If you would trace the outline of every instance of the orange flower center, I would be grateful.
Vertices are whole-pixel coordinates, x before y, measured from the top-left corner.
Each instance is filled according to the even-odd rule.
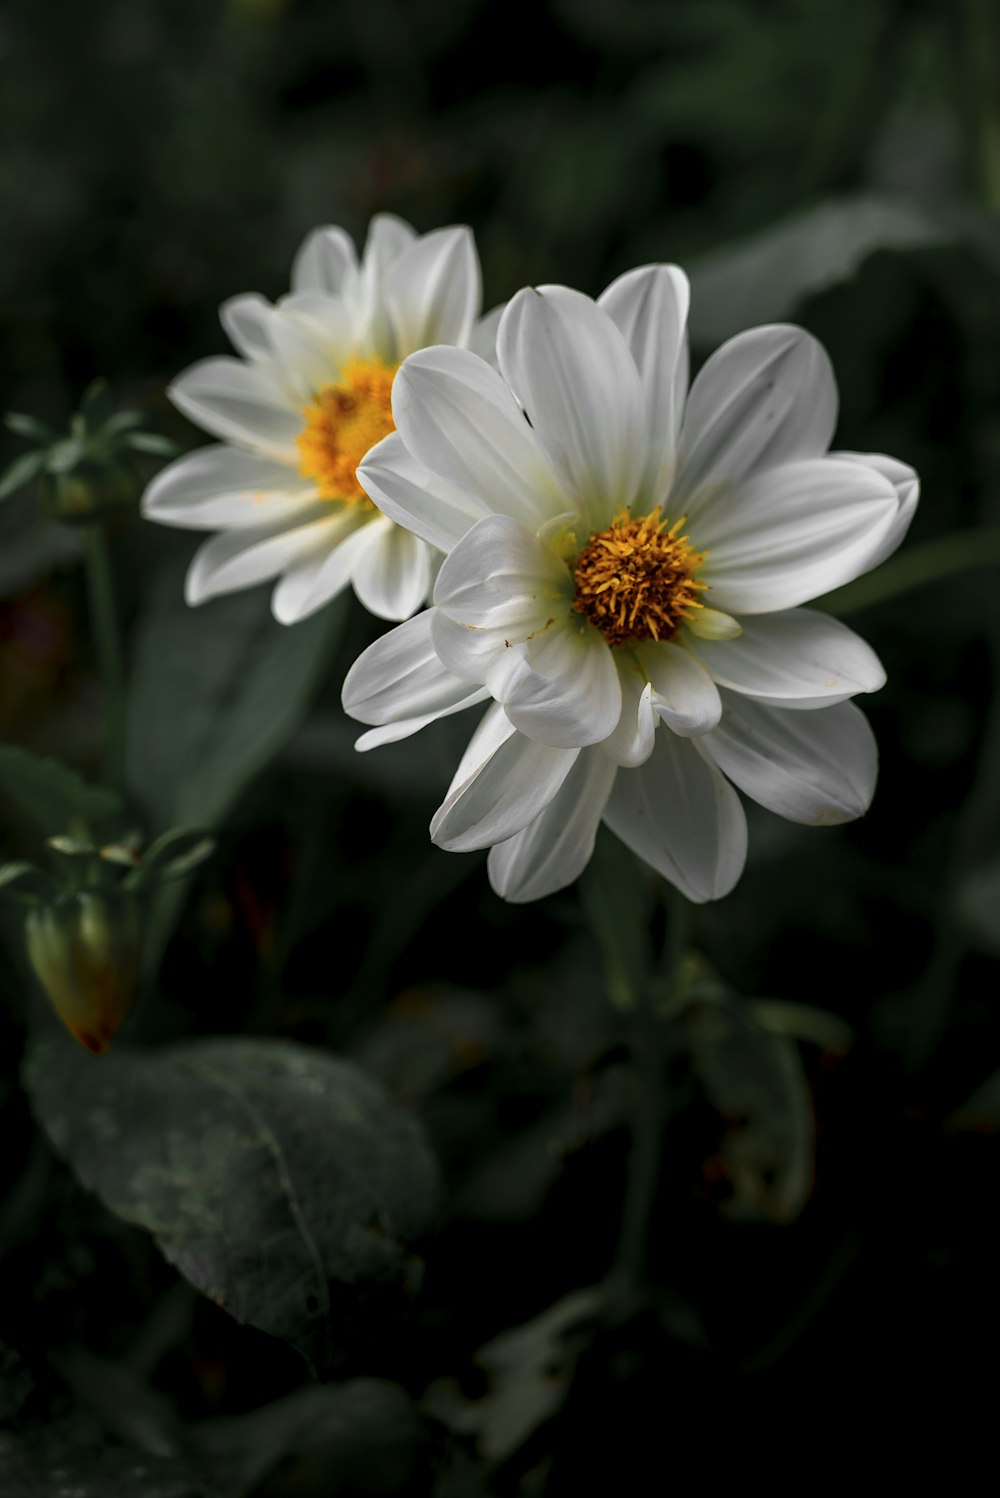
[[[695,551],[681,532],[686,516],[670,526],[657,509],[637,520],[624,513],[617,515],[609,528],[591,535],[574,566],[575,595],[572,607],[598,629],[612,646],[652,639],[656,641],[670,640],[685,619],[704,606],[696,595],[708,586],[694,577],[708,553]]]
[[[356,469],[371,447],[394,430],[390,399],[395,367],[372,361],[355,360],[345,365],[339,382],[321,388],[313,404],[304,409],[305,425],[297,440],[302,475],[315,481],[321,497],[373,507],[357,480]]]

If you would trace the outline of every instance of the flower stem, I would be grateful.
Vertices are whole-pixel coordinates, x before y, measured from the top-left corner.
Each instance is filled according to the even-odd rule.
[[[665,1082],[665,1036],[667,1015],[678,999],[681,968],[687,942],[690,909],[685,898],[667,885],[667,928],[662,966],[658,974],[641,985],[633,1008],[628,1013],[628,1038],[633,1060],[633,1097],[632,1136],[620,1238],[607,1285],[608,1306],[613,1318],[625,1319],[647,1302],[650,1288],[649,1257],[650,1225],[660,1177],[663,1133],[669,1108]],[[601,952],[612,972],[615,953]]]
[[[104,689],[106,729],[105,734],[104,772],[107,783],[115,789],[124,789],[125,762],[126,698],[124,660],[120,635],[110,555],[105,528],[100,520],[92,520],[85,528],[87,579],[91,632]]]

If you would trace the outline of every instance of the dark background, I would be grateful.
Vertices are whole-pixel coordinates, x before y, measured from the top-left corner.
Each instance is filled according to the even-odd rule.
[[[722,1464],[802,1415],[840,1441],[843,1400],[871,1411],[971,1387],[976,1352],[995,1343],[1000,1030],[997,1001],[1000,877],[996,566],[946,571],[940,539],[997,525],[1000,490],[1000,66],[991,7],[837,1],[560,0],[541,7],[474,0],[180,0],[8,1],[0,18],[0,404],[63,422],[95,374],[184,447],[200,439],[165,403],[164,384],[187,362],[225,349],[216,306],[237,291],[284,292],[294,249],[316,223],[339,223],[362,239],[371,213],[391,208],[423,230],[464,221],[476,230],[489,307],[525,284],[561,280],[593,294],[631,265],[673,259],[692,271],[695,361],[738,328],[791,316],[829,348],[842,392],[838,447],[893,453],[920,470],[924,495],[908,542],[928,580],[902,573],[849,615],[886,661],[890,684],[868,705],[883,759],[874,809],[854,827],[812,832],[751,810],[751,860],[734,895],[697,913],[694,940],[705,967],[736,994],[824,1010],[798,1052],[810,1092],[806,1122],[767,1083],[754,1094],[685,1032],[663,1082],[672,1097],[652,1243],[655,1295],[636,1315],[590,1339],[570,1371],[510,1376],[538,1418],[492,1459],[482,1434],[492,1406],[476,1349],[605,1274],[615,1251],[628,1151],[626,1029],[602,993],[594,947],[576,890],[518,910],[489,893],[482,861],[434,851],[425,834],[467,724],[356,760],[337,702],[344,669],[376,628],[352,605],[314,699],[268,767],[239,785],[220,817],[220,850],[194,884],[130,1039],[233,1033],[287,1036],[361,1059],[427,1124],[449,1186],[439,1225],[422,1246],[424,1287],[406,1304],[352,1310],[325,1377],[390,1379],[418,1402],[395,1466],[380,1467],[381,1438],[318,1478],[298,1448],[255,1481],[257,1493],[567,1493],[623,1480],[650,1449],[668,1477],[700,1450]],[[303,1385],[298,1356],[188,1292],[149,1241],[85,1194],[37,1133],[17,1078],[33,1004],[16,921],[5,917],[0,1248],[0,1418],[32,1448],[86,1453],[63,1461],[91,1496],[120,1491],[89,1472],[127,1448],[162,1455],[113,1378],[127,1364],[186,1422],[240,1415]],[[28,494],[0,511],[0,735],[97,773],[102,729],[74,532],[42,523]],[[165,575],[176,601],[190,540],[124,514],[111,536],[133,658]],[[791,1129],[815,1159],[792,1207],[778,1197]],[[35,856],[30,830],[5,812],[5,856]],[[188,709],[175,671],[167,719]],[[236,628],[222,605],[198,628]]]

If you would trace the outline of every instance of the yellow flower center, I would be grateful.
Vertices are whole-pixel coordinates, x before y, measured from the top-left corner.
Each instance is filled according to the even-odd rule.
[[[338,383],[325,386],[319,391],[315,403],[305,408],[305,425],[297,440],[301,475],[315,481],[322,498],[339,500],[371,507],[371,502],[356,479],[356,469],[371,447],[394,430],[390,398],[395,367],[372,361],[355,360],[345,365]]]
[[[572,607],[603,633],[610,646],[614,646],[651,639],[658,641],[670,640],[682,623],[703,607],[696,595],[708,586],[694,577],[708,553],[695,551],[686,536],[679,534],[687,517],[683,516],[670,527],[657,508],[639,520],[620,513],[609,528],[591,535],[574,567],[575,595]]]

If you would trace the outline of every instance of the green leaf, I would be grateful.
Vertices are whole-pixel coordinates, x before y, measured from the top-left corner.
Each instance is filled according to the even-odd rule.
[[[125,883],[127,887],[138,887],[150,881],[159,882],[183,877],[211,855],[215,847],[215,839],[202,829],[176,828],[165,833],[153,843]]]
[[[46,462],[46,453],[41,449],[23,454],[8,467],[0,480],[0,500],[5,499],[29,482],[40,472]]]
[[[1000,565],[1000,526],[990,526],[941,536],[917,546],[907,546],[903,551],[872,571],[816,600],[812,606],[839,617],[888,601],[912,590],[937,584],[949,578],[980,567]]]
[[[175,456],[179,450],[177,444],[167,437],[152,432],[136,432],[125,438],[125,445],[132,449],[143,453],[170,458]]]
[[[140,426],[144,418],[141,412],[130,410],[124,410],[114,414],[101,426],[99,434],[102,439],[119,436]]]
[[[47,835],[62,834],[77,821],[92,829],[117,820],[123,814],[120,799],[112,790],[90,784],[74,771],[54,760],[41,758],[22,748],[0,743],[0,787]]]
[[[242,1415],[203,1421],[190,1428],[190,1443],[208,1461],[227,1491],[254,1492],[283,1463],[294,1457],[295,1487],[308,1494],[404,1493],[421,1437],[421,1426],[409,1398],[399,1386],[376,1378],[361,1377],[338,1383],[300,1389],[286,1397]]]
[[[90,1439],[81,1438],[79,1420],[70,1419],[60,1422],[50,1420],[32,1432],[20,1421],[17,1433],[0,1435],[0,1490],[6,1498],[231,1498],[212,1482],[190,1470],[190,1464],[121,1447],[110,1448],[98,1434]]]
[[[348,1288],[412,1284],[417,1267],[405,1244],[428,1226],[439,1188],[434,1161],[415,1120],[392,1106],[376,1083],[349,1063],[293,1043],[244,1038],[202,1040],[149,1052],[122,1050],[96,1065],[61,1036],[52,1036],[30,1049],[25,1078],[37,1116],[55,1148],[113,1212],[152,1233],[163,1253],[198,1289],[237,1318],[294,1344],[317,1367],[330,1361],[338,1297]]]
[[[917,207],[888,197],[858,195],[824,203],[740,243],[706,255],[688,266],[692,286],[691,333],[695,343],[712,347],[748,327],[787,319],[807,297],[849,279],[873,252],[883,249],[903,250],[945,243],[949,233]]]
[[[27,862],[10,862],[0,864],[0,892],[4,897],[25,898],[31,900],[38,897],[47,897],[53,892],[54,886],[51,878],[46,872]]]
[[[55,434],[52,428],[45,423],[26,413],[9,412],[4,415],[4,423],[12,432],[28,440],[47,444],[54,438]]]
[[[707,1098],[721,1118],[722,1133],[718,1149],[718,1163],[733,1192],[721,1210],[737,1219],[789,1223],[799,1214],[811,1194],[814,1163],[814,1124],[810,1093],[798,1050],[791,1039],[759,1024],[752,1007],[740,1000],[715,998],[692,1002],[679,1020],[690,1060]]]
[[[46,452],[46,466],[49,472],[58,474],[68,472],[79,463],[85,454],[84,444],[76,437],[67,437],[56,442]]]
[[[272,619],[267,591],[255,590],[215,600],[195,611],[184,602],[182,570],[165,568],[138,629],[129,702],[127,772],[129,785],[155,827],[190,823],[217,827],[254,777],[280,749],[304,716],[339,636],[345,606],[339,600],[300,624],[285,627]]]

